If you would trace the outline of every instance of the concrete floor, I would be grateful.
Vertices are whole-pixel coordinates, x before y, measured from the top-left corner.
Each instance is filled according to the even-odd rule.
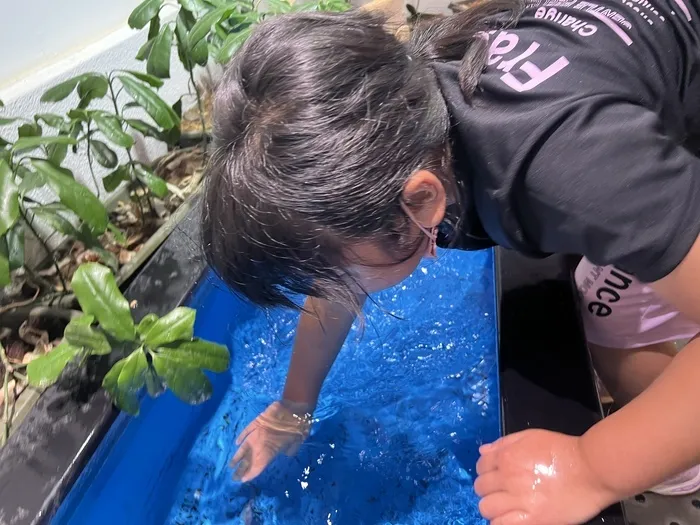
[[[648,493],[639,496],[625,503],[625,508],[629,525],[700,525],[700,490],[696,494],[683,497],[666,497]]]

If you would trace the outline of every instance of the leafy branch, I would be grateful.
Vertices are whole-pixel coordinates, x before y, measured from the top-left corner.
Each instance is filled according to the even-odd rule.
[[[153,90],[163,86],[162,80],[149,74],[132,71],[117,71],[109,74],[87,73],[70,79],[46,91],[41,100],[45,102],[57,102],[65,99],[76,90],[79,96],[79,106],[68,113],[71,130],[77,130],[76,135],[84,134],[79,138],[87,143],[88,160],[92,172],[92,157],[103,167],[113,171],[101,179],[106,191],[112,192],[125,181],[140,186],[148,199],[148,191],[162,199],[168,194],[167,184],[148,167],[135,161],[131,152],[134,142],[131,132],[138,132],[145,136],[172,144],[178,139],[179,115]],[[140,107],[153,120],[154,125],[139,119],[127,118],[125,110],[132,107]],[[88,109],[91,102],[109,96],[115,112]],[[128,162],[121,165],[114,146],[124,149]],[[123,91],[131,97],[129,102],[120,107],[119,95]],[[136,198],[143,216],[143,206],[137,192]],[[150,210],[154,209],[149,199]]]
[[[110,270],[96,262],[79,267],[72,280],[72,287],[84,314],[72,320],[66,328],[63,342],[51,352],[33,361],[27,366],[28,380],[31,385],[44,388],[56,382],[67,365],[74,360],[83,361],[92,356],[104,356],[116,352],[125,356],[117,361],[103,379],[103,386],[119,408],[132,415],[138,415],[141,391],[145,388],[150,396],[156,397],[168,388],[180,399],[191,404],[201,403],[212,395],[212,385],[203,371],[224,372],[229,366],[229,353],[226,347],[194,337],[195,310],[180,306],[161,318],[151,313],[135,324],[128,303],[121,293]]]

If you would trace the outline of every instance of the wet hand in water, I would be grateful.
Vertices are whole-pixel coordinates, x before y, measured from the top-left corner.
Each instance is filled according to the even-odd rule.
[[[601,486],[582,455],[579,438],[542,430],[529,430],[509,435],[480,449],[481,457],[477,464],[478,477],[475,482],[475,490],[481,498],[480,507],[481,514],[493,525],[571,525],[583,523],[617,500],[616,496]]]
[[[283,401],[273,403],[241,432],[236,441],[239,447],[231,462],[231,467],[235,469],[234,474],[234,479],[244,482],[248,482],[260,475],[273,459],[280,453],[290,456],[295,455],[301,445],[309,435],[311,418],[310,414],[306,413],[303,406],[294,406]]]

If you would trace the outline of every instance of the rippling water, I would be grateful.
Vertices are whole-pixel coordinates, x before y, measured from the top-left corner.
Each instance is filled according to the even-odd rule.
[[[395,524],[481,524],[472,485],[478,445],[498,436],[498,409],[496,335],[492,251],[473,253],[442,252],[439,261],[426,261],[407,282],[383,294],[368,309],[364,334],[354,327],[322,391],[312,435],[295,458],[279,457],[261,477],[246,486],[232,481],[228,461],[235,450],[234,439],[240,431],[282,391],[293,340],[296,316],[287,312],[256,316],[235,327],[229,337],[233,353],[231,385],[215,413],[195,440],[182,472],[167,523],[175,525],[254,524]]]

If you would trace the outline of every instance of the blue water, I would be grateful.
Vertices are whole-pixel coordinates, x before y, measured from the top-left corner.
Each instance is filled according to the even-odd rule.
[[[212,277],[206,278],[189,303],[198,309],[196,334],[228,344],[232,350],[231,373],[214,376],[215,397],[200,407],[185,406],[168,393],[157,400],[145,400],[139,418],[120,416],[54,519],[53,524],[89,525],[342,524],[481,524],[472,484],[478,445],[499,436],[499,404],[497,384],[497,328],[492,251],[474,253],[442,252],[439,261],[425,261],[408,281],[376,297],[376,303],[367,307],[364,331],[354,327],[322,391],[312,435],[295,458],[279,457],[261,477],[246,486],[232,481],[228,461],[235,450],[234,437],[282,391],[293,340],[296,314],[281,311],[265,314],[239,302]]]

